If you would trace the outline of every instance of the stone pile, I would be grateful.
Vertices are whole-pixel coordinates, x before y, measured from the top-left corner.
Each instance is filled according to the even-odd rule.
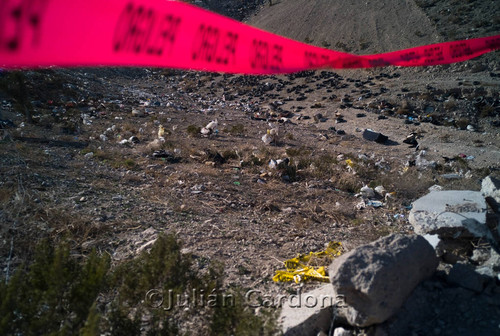
[[[296,306],[284,305],[281,316],[284,335],[366,335],[448,334],[452,335],[497,334],[500,330],[500,258],[499,247],[500,217],[499,213],[500,195],[500,181],[492,177],[488,177],[482,181],[482,191],[433,191],[414,202],[409,219],[417,235],[394,234],[357,248],[335,259],[329,267],[330,283],[311,292],[301,294],[301,298],[320,305]],[[324,306],[325,300],[319,300],[319,296],[333,298],[330,305]],[[461,312],[462,318],[456,319]]]

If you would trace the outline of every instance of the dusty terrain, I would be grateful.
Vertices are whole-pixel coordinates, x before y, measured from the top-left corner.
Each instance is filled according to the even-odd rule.
[[[21,113],[19,88],[1,91],[1,119],[14,122],[1,130],[0,157],[0,271],[11,272],[32,256],[35,242],[43,237],[70,241],[71,254],[83,259],[93,248],[112,257],[113,266],[136,255],[162,232],[175,233],[183,243],[183,252],[192,254],[196,270],[202,272],[209,261],[218,260],[224,264],[225,285],[253,288],[272,295],[287,293],[297,285],[272,283],[273,272],[282,267],[282,261],[299,253],[321,250],[330,241],[340,241],[347,250],[393,232],[413,232],[406,219],[411,202],[427,192],[427,188],[437,183],[445,188],[480,190],[480,180],[488,174],[499,176],[500,148],[499,52],[463,64],[422,69],[385,68],[366,71],[311,72],[284,76],[235,76],[154,69],[54,69],[25,73],[25,99],[35,121],[28,124]],[[275,32],[332,49],[364,53],[380,52],[446,40],[440,25],[433,22],[434,7],[419,6],[413,1],[363,2],[369,10],[361,12],[359,6],[338,1],[315,1],[303,11],[305,1],[285,0],[270,7],[266,6],[247,22]],[[356,194],[363,185],[382,186],[394,195],[386,199],[383,207],[359,209]],[[367,127],[390,137],[385,145],[363,139],[362,134]],[[271,126],[280,128],[277,143],[266,147],[261,138]],[[437,167],[414,167],[413,162],[421,149],[426,151],[425,159],[437,161]],[[217,118],[217,133],[202,137],[198,129]],[[290,168],[271,169],[268,161],[290,158]],[[418,150],[402,142],[411,133],[417,133]],[[164,143],[158,140],[159,125],[164,126]],[[345,122],[337,123],[335,113],[341,113]],[[478,7],[478,11],[490,9],[490,3]],[[135,135],[137,141],[119,144]],[[455,174],[454,179],[445,178],[443,174]],[[480,33],[492,33],[487,26]],[[353,161],[353,169],[346,162],[347,158]],[[470,37],[457,32],[457,38]],[[356,21],[349,18],[358,13]]]

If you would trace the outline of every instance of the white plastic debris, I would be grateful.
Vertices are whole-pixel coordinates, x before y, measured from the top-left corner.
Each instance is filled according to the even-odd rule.
[[[366,185],[360,189],[360,192],[362,196],[367,198],[371,198],[375,197],[375,193],[374,190]]]
[[[377,186],[374,190],[376,193],[382,196],[385,196],[386,192],[385,188],[382,186]]]

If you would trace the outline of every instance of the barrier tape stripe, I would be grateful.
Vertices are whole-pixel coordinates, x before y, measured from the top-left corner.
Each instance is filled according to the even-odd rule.
[[[453,42],[441,43],[380,54],[360,56],[312,46],[254,28],[231,19],[182,2],[162,0],[3,0],[0,4],[0,67],[7,69],[32,68],[55,66],[69,67],[80,66],[148,66],[248,74],[286,73],[318,68],[363,68],[393,65],[398,66],[425,66],[461,62],[500,48],[500,35]]]

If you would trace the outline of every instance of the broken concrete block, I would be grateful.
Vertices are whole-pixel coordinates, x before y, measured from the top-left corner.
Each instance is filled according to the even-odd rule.
[[[462,232],[467,232],[473,236],[478,237],[492,238],[491,233],[486,224],[486,202],[480,192],[468,191],[449,190],[447,191],[435,191],[428,194],[415,201],[409,215],[409,221],[413,226],[415,233],[420,234],[437,234],[441,237],[459,236]]]
[[[333,311],[333,307],[336,303],[336,298],[334,294],[332,286],[328,284],[306,293],[299,293],[294,297],[284,302],[280,317],[280,322],[285,336],[316,336],[321,331],[328,331],[330,327]]]
[[[424,279],[432,275],[437,267],[438,261],[434,250],[424,237],[414,235],[408,236],[395,234],[378,240],[370,244],[362,246],[343,255],[334,260],[329,268],[329,273],[336,297],[344,297],[345,306],[338,308],[338,314],[353,326],[364,327],[383,322],[393,315],[397,311],[414,288]]]

